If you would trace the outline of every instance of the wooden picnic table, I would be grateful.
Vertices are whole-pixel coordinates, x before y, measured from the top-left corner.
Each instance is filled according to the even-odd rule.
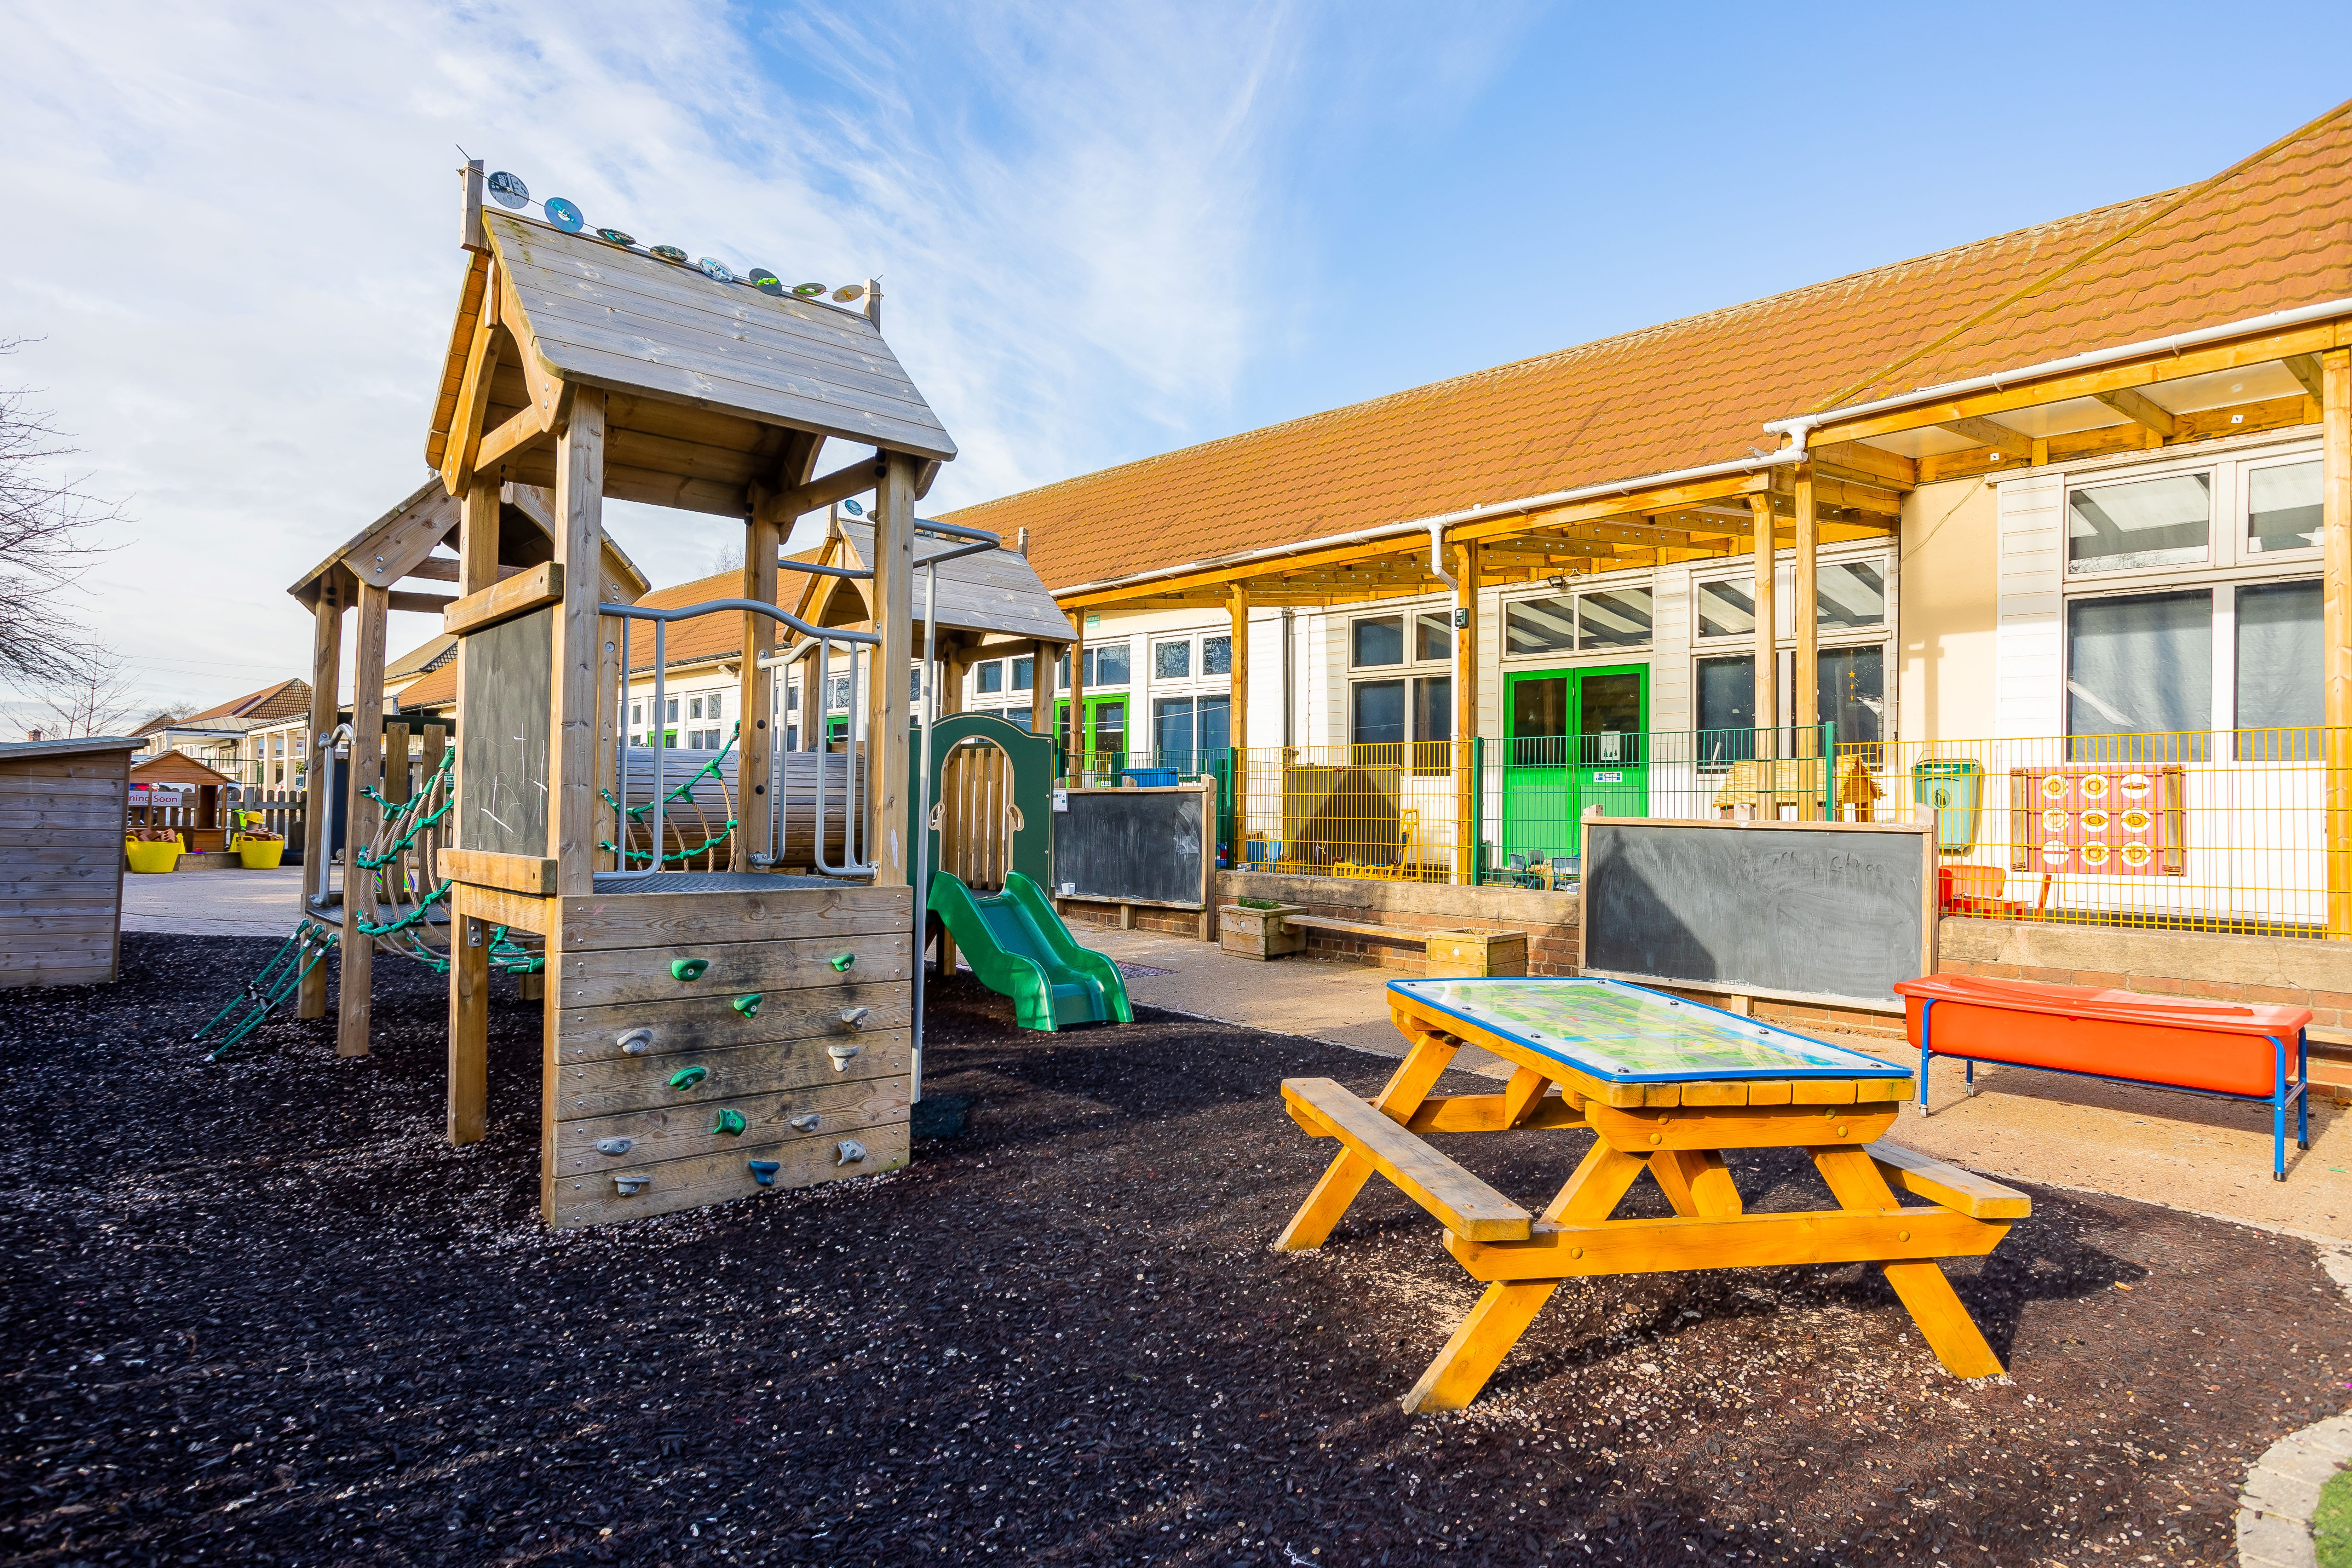
[[[1388,1179],[1444,1225],[1447,1251],[1487,1289],[1403,1401],[1406,1410],[1460,1408],[1471,1402],[1551,1294],[1570,1278],[1738,1267],[1877,1263],[1946,1369],[1963,1378],[1999,1374],[2004,1370],[1943,1274],[1938,1258],[1986,1255],[2032,1206],[2026,1194],[1878,1140],[1894,1123],[1911,1075],[1906,1068],[1624,982],[1583,978],[1401,980],[1389,984],[1391,1016],[1411,1048],[1381,1093],[1368,1102],[1327,1078],[1284,1081],[1286,1109],[1311,1136],[1336,1138],[1343,1147],[1276,1243],[1286,1250],[1319,1248],[1372,1174]],[[1530,1214],[1430,1144],[1423,1135],[1517,1129],[1589,1129],[1595,1141],[1570,1179],[1539,1213]],[[1748,1214],[1724,1156],[1726,1150],[1801,1147],[1814,1161],[1837,1208]],[[1436,1081],[1464,1044],[1482,1046],[1517,1069],[1499,1093],[1432,1098]],[[1675,1210],[1668,1220],[1610,1217],[1645,1170]]]

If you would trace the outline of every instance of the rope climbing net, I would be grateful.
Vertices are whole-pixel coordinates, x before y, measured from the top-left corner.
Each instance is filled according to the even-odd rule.
[[[663,865],[681,865],[698,856],[706,858],[703,869],[716,869],[719,852],[740,824],[723,763],[733,750],[739,735],[730,732],[721,748],[681,784],[662,796],[664,851],[660,858]],[[620,799],[608,790],[603,790],[603,799],[625,823],[623,836],[628,847],[617,852],[624,867],[646,865],[653,860],[652,828],[646,819],[656,805],[651,795],[642,804],[623,809]],[[702,800],[699,788],[707,780],[717,784],[718,809],[715,813]],[[600,838],[597,847],[609,853],[616,852],[613,842]],[[632,753],[632,767],[639,754],[650,757],[650,751]],[[697,833],[703,835],[698,843],[685,842]]]

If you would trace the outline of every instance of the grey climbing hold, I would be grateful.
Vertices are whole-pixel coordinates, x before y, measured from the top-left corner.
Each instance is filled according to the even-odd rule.
[[[614,1178],[620,1196],[634,1196],[649,1187],[653,1178],[646,1174],[616,1174]]]
[[[850,1061],[859,1054],[861,1047],[845,1046],[830,1046],[825,1048],[836,1072],[844,1071]]]
[[[866,1157],[866,1149],[858,1141],[844,1139],[838,1142],[836,1166],[865,1161]]]
[[[809,1132],[815,1131],[819,1123],[819,1116],[814,1112],[788,1118],[788,1125],[801,1131]]]
[[[626,1031],[619,1036],[616,1042],[624,1054],[633,1056],[643,1055],[650,1049],[655,1040],[654,1031],[649,1027],[641,1026]]]
[[[610,1137],[596,1141],[595,1146],[596,1152],[606,1156],[624,1156],[632,1149],[634,1141],[626,1137]]]
[[[865,1006],[852,1006],[841,1010],[838,1016],[843,1025],[853,1030],[861,1028],[871,1009]]]

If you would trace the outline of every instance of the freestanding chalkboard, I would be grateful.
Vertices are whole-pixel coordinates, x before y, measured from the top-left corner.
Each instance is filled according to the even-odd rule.
[[[1061,897],[1199,910],[1208,904],[1213,864],[1213,782],[1148,788],[1071,789],[1064,791],[1054,814],[1054,889]]]
[[[1936,972],[1936,852],[1932,829],[1911,823],[1732,822],[1593,817],[1584,822],[1582,973],[1747,995],[1897,1007],[1894,984]]]

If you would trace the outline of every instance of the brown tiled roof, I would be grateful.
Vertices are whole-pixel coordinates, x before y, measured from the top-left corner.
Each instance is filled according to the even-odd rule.
[[[950,521],[1001,532],[1031,529],[1030,559],[1053,588],[1548,492],[1736,458],[1776,444],[1759,427],[1847,389],[2160,208],[2178,193],[2159,194],[1913,259],[1103,470],[950,513]],[[2352,115],[2248,168],[2060,281],[1853,396],[1874,397],[2352,294]]]
[[[671,668],[739,658],[741,645],[741,615],[733,611],[672,624],[666,638],[666,654]],[[740,571],[728,571],[647,593],[638,603],[652,608],[673,608],[709,600],[740,596]],[[446,709],[457,700],[455,660],[425,675],[401,690],[396,700],[402,711]],[[630,654],[633,671],[649,672],[652,667],[653,630],[649,623],[632,627]],[[779,586],[778,604],[788,608],[796,600],[802,586],[799,574],[784,574]],[[822,548],[791,554],[792,561],[815,562],[823,552]]]
[[[258,722],[307,713],[310,704],[310,689],[306,681],[294,677],[176,721],[183,725],[199,725],[209,720],[237,718]]]

